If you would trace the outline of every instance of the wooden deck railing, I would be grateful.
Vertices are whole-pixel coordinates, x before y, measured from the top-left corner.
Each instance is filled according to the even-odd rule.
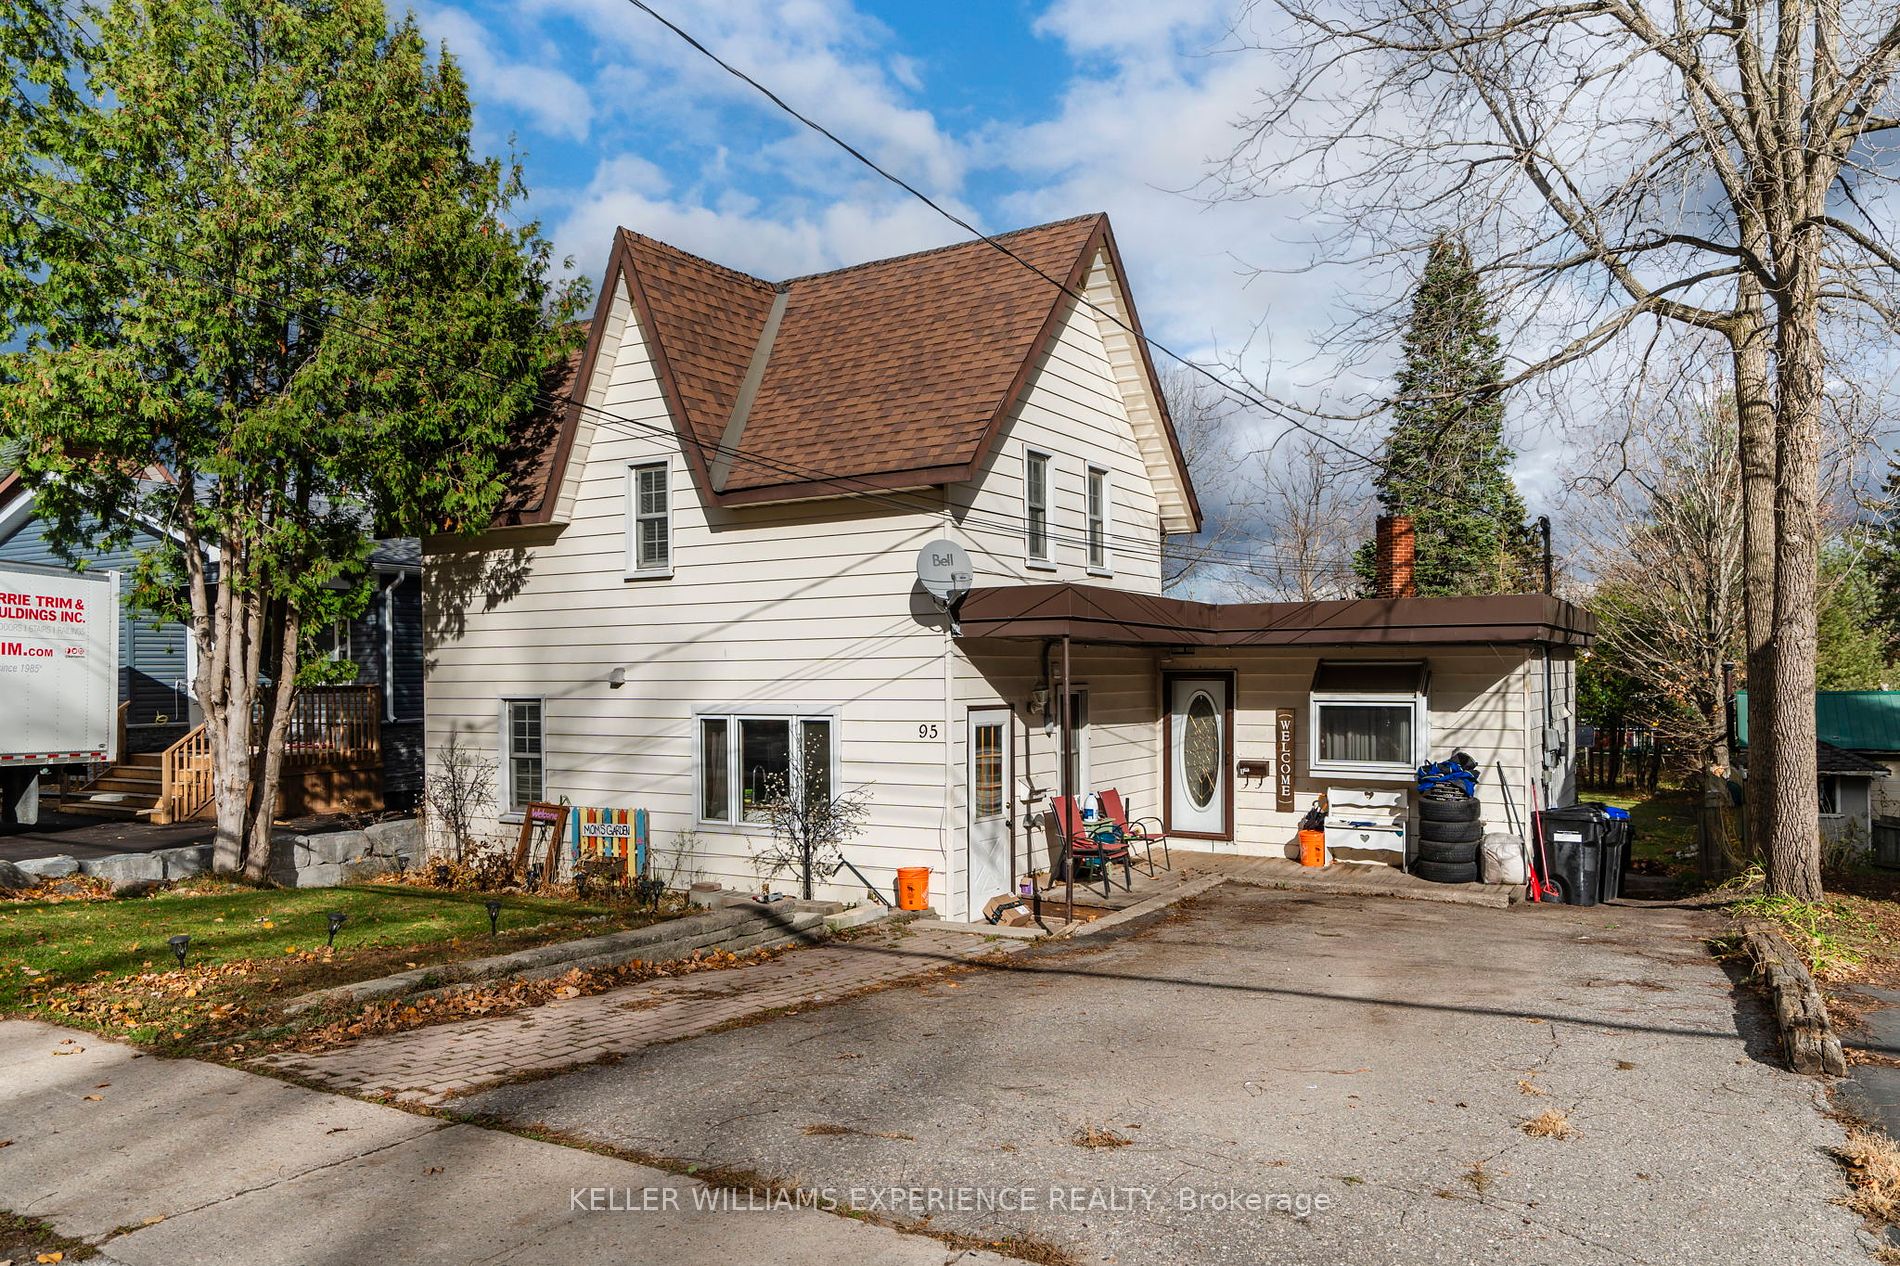
[[[160,754],[161,790],[151,818],[156,825],[187,821],[212,800],[214,792],[212,750],[206,726],[200,724]]]
[[[283,754],[284,773],[323,769],[379,769],[382,757],[380,693],[375,686],[320,686],[301,689],[295,698]],[[152,818],[157,824],[186,821],[210,803],[215,794],[211,745],[205,725],[199,725],[166,750],[161,757],[162,790]],[[260,713],[256,724],[265,724]]]
[[[285,744],[284,761],[285,768],[336,768],[360,764],[379,765],[381,757],[381,701],[377,686],[321,686],[304,688],[297,693]]]

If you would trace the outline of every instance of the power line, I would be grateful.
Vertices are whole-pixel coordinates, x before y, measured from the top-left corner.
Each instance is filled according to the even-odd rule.
[[[267,293],[198,271],[181,270],[196,281],[277,310],[311,327],[344,329],[385,350],[418,355],[418,348],[376,327],[338,314],[313,319]],[[861,495],[906,513],[936,515],[948,507],[922,499],[912,501],[870,486],[861,478],[790,464],[737,447],[713,444],[713,451],[760,464],[783,474],[835,483],[862,483]],[[614,413],[581,400],[536,389],[531,394],[537,403],[556,410],[574,407],[596,416],[597,424],[635,438],[650,437],[677,443],[682,439],[674,428]],[[1198,551],[1188,548],[1195,560],[1254,572],[1275,571],[1314,576],[1339,574],[1337,568],[1285,555],[1239,553],[1209,548]],[[176,268],[176,262],[159,260],[33,206],[26,206],[9,196],[4,199],[18,211],[160,268]],[[1029,528],[1029,518],[997,510],[976,511],[972,508],[956,521],[959,527],[975,531],[1019,536]],[[1163,561],[1176,557],[1157,540],[1104,531],[1104,548],[1124,558]],[[1089,536],[1059,530],[1045,519],[1043,529],[1051,542],[1088,547]],[[498,374],[473,365],[465,370],[497,382],[508,381]],[[150,247],[153,240],[123,222],[118,228]],[[703,457],[708,446],[693,434],[690,438]]]
[[[828,128],[794,108],[763,83],[725,60],[695,37],[642,0],[627,0],[719,67],[766,97],[774,106],[809,129],[821,135],[871,171],[910,194],[939,215],[965,231],[1163,355],[1207,379],[1222,390],[1286,424],[1326,442],[1371,468],[1379,463],[1331,435],[1310,426],[1265,399],[1240,388],[1207,367],[1176,352],[1103,308],[951,211],[907,181],[889,171]]]

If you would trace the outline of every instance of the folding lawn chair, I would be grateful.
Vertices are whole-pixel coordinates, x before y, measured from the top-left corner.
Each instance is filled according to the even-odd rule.
[[[1072,867],[1079,862],[1093,862],[1100,865],[1105,897],[1111,892],[1110,865],[1121,865],[1124,870],[1124,889],[1132,889],[1131,856],[1128,845],[1115,825],[1105,820],[1089,823],[1084,821],[1073,797],[1055,796],[1050,798],[1058,830],[1062,839],[1062,861],[1065,868]]]
[[[1101,805],[1105,817],[1118,831],[1122,839],[1131,850],[1140,849],[1150,878],[1157,874],[1151,849],[1158,842],[1164,849],[1163,867],[1171,871],[1171,860],[1168,838],[1158,818],[1129,818],[1123,798],[1117,789],[1111,788],[1101,792]]]

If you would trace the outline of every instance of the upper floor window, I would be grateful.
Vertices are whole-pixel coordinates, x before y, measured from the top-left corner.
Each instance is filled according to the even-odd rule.
[[[1107,541],[1109,518],[1109,486],[1107,469],[1090,465],[1087,472],[1086,505],[1086,547],[1087,567],[1091,572],[1105,574],[1110,571]]]
[[[629,465],[627,490],[628,576],[667,576],[672,572],[670,504],[670,467],[666,460]]]
[[[1024,479],[1025,535],[1026,558],[1031,564],[1050,565],[1051,557],[1048,517],[1050,455],[1028,449],[1025,454]]]

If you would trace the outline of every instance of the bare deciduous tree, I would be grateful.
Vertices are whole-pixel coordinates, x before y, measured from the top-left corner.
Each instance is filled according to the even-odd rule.
[[[1286,436],[1275,449],[1253,455],[1242,468],[1253,473],[1252,486],[1237,505],[1257,550],[1246,567],[1235,571],[1227,586],[1244,598],[1308,601],[1349,597],[1355,593],[1354,552],[1369,529],[1369,493],[1362,473],[1342,466],[1325,446],[1309,437]]]
[[[1744,516],[1751,699],[1761,701],[1752,735],[1751,819],[1772,890],[1810,900],[1820,894],[1813,707],[1823,411],[1831,341],[1868,326],[1900,330],[1900,260],[1883,223],[1892,197],[1900,12],[1887,0],[1703,0],[1654,10],[1645,0],[1515,4],[1502,0],[1421,0],[1395,7],[1378,0],[1274,0],[1249,7],[1250,16],[1285,27],[1267,41],[1285,60],[1286,81],[1267,98],[1221,173],[1231,197],[1298,180],[1342,227],[1335,254],[1364,263],[1411,251],[1448,229],[1473,242],[1516,337],[1514,383],[1577,365],[1601,373],[1678,331],[1712,331],[1732,347]]]

